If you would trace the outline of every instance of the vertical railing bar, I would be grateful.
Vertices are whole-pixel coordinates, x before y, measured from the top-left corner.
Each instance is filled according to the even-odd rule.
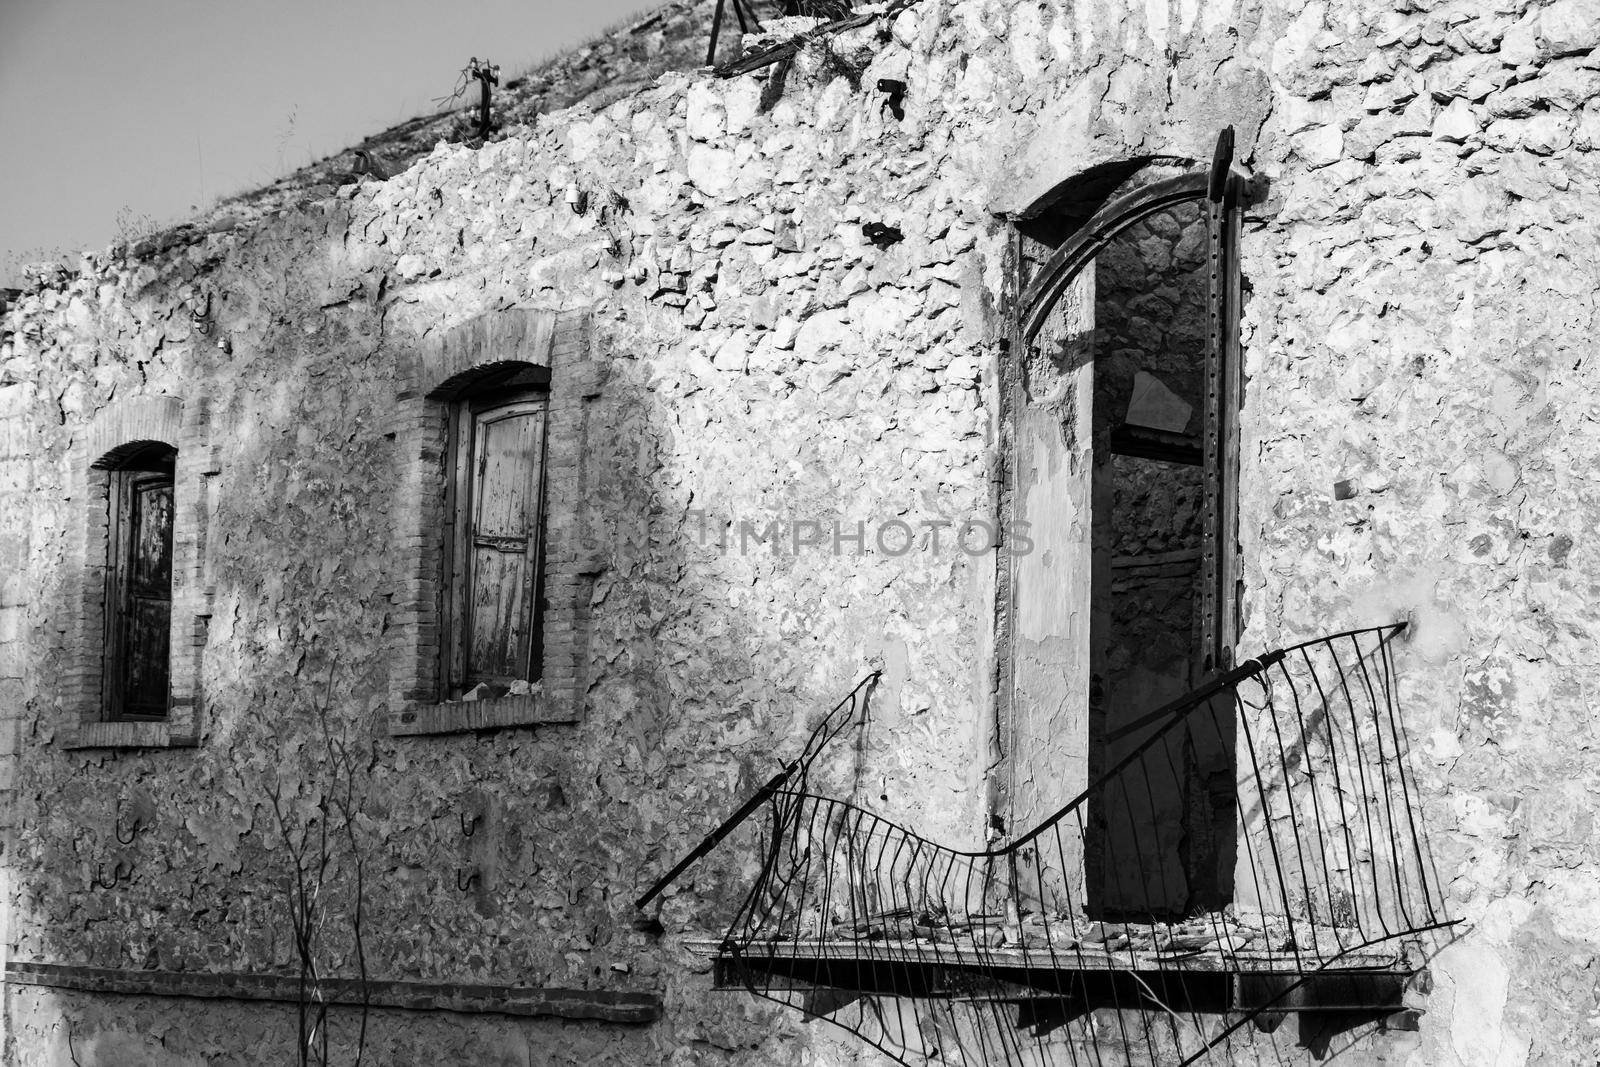
[[[1182,743],[1182,739],[1188,736],[1189,725],[1187,716],[1183,727],[1175,732],[1158,748],[1153,748],[1131,766],[1138,768],[1142,776],[1150,826],[1159,841],[1160,818],[1162,814],[1151,783],[1150,765],[1153,754],[1159,751],[1166,760],[1179,790],[1180,806],[1183,799],[1184,780],[1172,760],[1172,742]],[[1135,819],[1131,824],[1133,841],[1132,846],[1143,889],[1144,913],[1150,916],[1153,937],[1155,906],[1151,886],[1153,881],[1159,881],[1163,898],[1166,887],[1166,871],[1156,848],[1147,848],[1141,837],[1138,823]]]
[[[1398,631],[1391,631],[1380,638],[1377,651],[1381,666],[1380,673],[1383,708],[1395,746],[1395,773],[1401,787],[1402,803],[1410,835],[1410,845],[1417,862],[1417,890],[1421,891],[1424,921],[1431,922],[1438,918],[1433,908],[1417,830],[1416,815],[1407,765],[1411,745],[1396,717],[1397,683],[1391,644]]]
[[[895,966],[894,955],[897,951],[910,957],[912,948],[899,938],[896,927],[901,921],[897,878],[895,874],[895,865],[899,850],[898,846],[889,864],[888,881],[888,907],[883,916],[883,948],[881,952],[869,949],[869,954],[873,960],[875,985],[878,973],[877,969],[879,958],[887,970],[889,987],[893,990],[898,1006],[898,998],[902,995],[900,981],[902,976],[909,978],[911,968]],[[877,859],[872,871],[875,882],[879,882],[877,893],[881,907],[884,888],[881,883],[885,855],[892,837],[898,837],[898,829],[874,814],[872,834],[880,839],[877,851]],[[872,919],[868,918],[870,944]],[[897,1010],[896,1019],[902,1019]]]
[[[1128,768],[1135,760],[1131,758],[1120,761],[1114,777],[1109,774],[1101,777],[1102,801],[1100,805],[1101,817],[1109,820],[1107,813],[1118,810],[1127,811],[1128,790],[1123,778]],[[1101,951],[1106,955],[1111,972],[1108,976],[1112,995],[1113,1011],[1125,1049],[1130,1045],[1128,1022],[1115,972],[1116,953],[1107,946],[1111,938],[1104,938],[1101,943]],[[1107,872],[1116,872],[1122,864],[1116,842],[1118,835],[1109,830],[1103,835],[1106,858],[1104,867]],[[1110,802],[1109,795],[1114,786],[1119,787],[1124,801],[1120,807]],[[1109,895],[1109,886],[1101,886],[1102,895]]]
[[[1212,935],[1218,940],[1219,945],[1228,932],[1223,911],[1215,907],[1206,907],[1205,916],[1211,927]],[[1217,735],[1219,746],[1228,740],[1226,733],[1219,719],[1214,705],[1208,708],[1213,727]],[[1242,702],[1235,691],[1230,702],[1235,709],[1242,708]],[[1230,751],[1226,753],[1227,764],[1232,767],[1237,754]],[[1237,839],[1243,836],[1244,830],[1242,820],[1237,825],[1235,833]],[[1233,785],[1234,805],[1237,806],[1237,782]],[[1200,1028],[1196,1017],[1196,1030]],[[1230,887],[1232,880],[1232,872],[1230,872]]]
[[[1306,666],[1311,683],[1316,690],[1328,731],[1330,758],[1334,775],[1335,795],[1339,803],[1340,825],[1345,843],[1345,864],[1352,905],[1355,910],[1358,930],[1365,931],[1361,924],[1360,891],[1356,882],[1356,846],[1351,827],[1352,818],[1346,807],[1346,796],[1349,791],[1341,765],[1338,738],[1335,733],[1335,725],[1331,701],[1308,651],[1302,650],[1301,657]],[[1332,898],[1330,893],[1330,911],[1332,907]]]
[[[835,817],[833,810],[836,802],[829,800],[823,805],[818,805],[824,810],[823,831],[823,839],[816,851],[822,855],[822,861],[819,867],[819,872],[822,879],[822,891],[819,901],[820,912],[818,921],[820,938],[824,942],[828,939],[833,923],[832,913],[834,909],[833,896],[833,864],[831,857],[830,835]]]
[[[792,900],[795,909],[794,940],[798,944],[804,919],[804,903],[811,874],[815,821],[819,804],[809,798],[796,798],[792,806],[793,813],[789,818],[790,830],[789,853],[796,872],[784,889],[784,902],[779,912],[772,936],[773,943],[784,936],[783,930],[787,923],[789,905]],[[800,830],[802,818],[806,824],[804,851],[801,851]],[[818,929],[819,941],[827,934],[824,926]],[[797,885],[798,896],[790,888]]]
[[[1274,714],[1268,717],[1278,748],[1278,754],[1291,832],[1294,838],[1295,852],[1299,867],[1301,886],[1307,909],[1313,913],[1309,917],[1314,928],[1314,895],[1307,872],[1307,865],[1300,830],[1300,819],[1294,795],[1293,784],[1290,780],[1290,770],[1287,750],[1284,744],[1278,715]],[[1332,912],[1330,899],[1330,924]],[[1320,956],[1320,944],[1318,950]]]
[[[1364,825],[1366,829],[1367,845],[1374,897],[1372,906],[1381,929],[1387,934],[1391,933],[1381,907],[1381,888],[1376,874],[1381,863],[1373,830],[1371,809],[1372,789],[1366,771],[1367,755],[1361,741],[1359,724],[1356,719],[1354,699],[1351,695],[1346,670],[1337,648],[1330,643],[1327,647],[1335,665],[1340,692],[1344,695],[1345,705],[1350,713],[1350,733],[1357,750],[1357,769],[1361,788],[1360,799]],[[1359,917],[1359,900],[1357,906]]]
[[[1271,948],[1268,915],[1265,909],[1269,893],[1262,890],[1262,871],[1258,865],[1256,851],[1251,835],[1248,831],[1247,814],[1243,797],[1243,792],[1235,781],[1235,804],[1240,826],[1239,846],[1243,849],[1249,868],[1257,906],[1257,916],[1261,925],[1260,934],[1266,951],[1277,951]],[[1263,679],[1263,702],[1269,713],[1272,706],[1272,696]],[[1270,816],[1263,803],[1261,812],[1270,832]],[[1246,718],[1241,711],[1240,722]],[[1248,749],[1248,732],[1246,739]]]
[[[1086,1045],[1094,1049],[1096,1065],[1103,1067],[1104,1061],[1099,1042],[1095,1037],[1095,1016],[1093,1010],[1086,1010],[1081,1018],[1081,1027]],[[1074,818],[1077,825],[1080,848],[1087,855],[1087,829],[1084,817],[1087,803],[1074,810]],[[1080,966],[1079,977],[1086,992],[1088,983],[1082,977],[1088,969],[1084,946],[1074,930],[1074,943]],[[1084,885],[1085,897],[1081,904],[1087,922],[1088,919],[1088,884],[1086,879]],[[1069,907],[1075,915],[1078,909],[1073,903],[1069,894]],[[1115,988],[1113,983],[1112,995],[1114,1005],[1116,1001]]]
[[[1405,797],[1405,803],[1418,875],[1429,922],[1437,922],[1438,914],[1434,907],[1434,892],[1430,885],[1414,804],[1420,803],[1420,789],[1417,801],[1413,801],[1407,773],[1406,760],[1397,756],[1397,764]],[[1399,679],[1396,670],[1392,645],[1398,630],[1385,635],[1380,645],[1385,665],[1385,703],[1392,731],[1398,739],[1403,733],[1397,713]]]
[[[1261,775],[1254,739],[1254,732],[1250,728],[1248,718],[1242,716],[1240,721],[1246,732],[1246,749],[1250,757],[1252,773],[1258,793],[1262,799],[1262,807],[1266,825],[1266,837],[1272,856],[1274,872],[1278,882],[1283,913],[1290,929],[1290,942],[1294,950],[1297,966],[1303,966],[1301,955],[1300,938],[1295,935],[1294,921],[1287,894],[1282,865],[1275,836],[1272,830],[1272,820]]]
[[[729,927],[729,935],[743,923],[746,938],[750,938],[760,921],[756,915],[759,905],[759,896],[762,886],[773,884],[776,877],[776,869],[780,856],[781,844],[776,830],[781,818],[778,797],[775,793],[768,802],[773,812],[770,817],[774,824],[774,843],[757,877],[756,884],[742,902]],[[762,914],[771,911],[769,906]]]
[[[784,853],[784,839],[791,836],[788,848],[789,864],[781,879],[775,878],[769,882],[771,900],[762,911],[762,917],[746,927],[746,936],[754,940],[757,930],[769,923],[773,923],[770,939],[774,944],[781,935],[794,881],[803,864],[795,858],[795,844],[791,835],[797,836],[801,805],[791,800],[786,802],[780,794],[775,794],[771,801],[773,832],[771,860],[775,865],[780,862]]]
[[[1393,805],[1394,799],[1389,770],[1389,759],[1383,743],[1383,726],[1379,715],[1377,694],[1368,667],[1357,638],[1351,637],[1355,649],[1363,687],[1371,707],[1375,742],[1378,748],[1379,770],[1382,781],[1382,800],[1387,826],[1388,860],[1393,874],[1395,900],[1401,922],[1408,928],[1414,925],[1405,897],[1404,880],[1400,869],[1398,826]],[[1382,907],[1381,895],[1378,906]]]
[[[1321,864],[1323,876],[1322,884],[1329,914],[1334,912],[1333,892],[1335,879],[1329,864],[1328,830],[1323,816],[1318,772],[1313,768],[1311,736],[1307,726],[1303,703],[1298,688],[1294,683],[1285,666],[1286,660],[1280,663],[1294,711],[1295,718],[1300,734],[1300,747],[1311,797],[1317,837],[1317,851]]]

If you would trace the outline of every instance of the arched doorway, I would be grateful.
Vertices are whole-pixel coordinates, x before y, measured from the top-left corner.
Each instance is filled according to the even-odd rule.
[[[1020,833],[1061,806],[1149,735],[1158,722],[1146,714],[1231,665],[1237,627],[1237,591],[1238,232],[1249,179],[1232,165],[1232,130],[1224,131],[1209,169],[1143,160],[1099,171],[1063,186],[1016,230],[1016,319],[1004,395],[1007,520],[1027,523],[1034,552],[1014,555],[1001,581],[1003,734],[1007,735],[1005,797],[995,810],[1007,833]],[[1173,915],[1219,907],[1231,897],[1234,828],[1232,723],[1173,731],[1161,772],[1105,793],[1082,832],[1081,872],[1059,872],[1100,915],[1156,911]],[[1134,852],[1162,857],[1157,872],[1118,859]]]

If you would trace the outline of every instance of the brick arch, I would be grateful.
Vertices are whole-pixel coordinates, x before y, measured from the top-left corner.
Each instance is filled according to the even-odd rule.
[[[168,442],[160,440],[135,440],[115,447],[105,453],[91,463],[91,470],[114,470],[123,468],[162,452],[176,452],[176,447]]]
[[[177,449],[181,436],[184,405],[181,399],[169,396],[148,396],[115,401],[101,409],[92,417],[89,425],[85,450],[89,458],[88,467],[99,470],[114,469],[143,449],[157,444]]]
[[[426,393],[426,399],[445,402],[454,401],[479,388],[496,384],[508,378],[531,369],[542,370],[545,384],[549,381],[549,365],[518,360],[494,360],[455,373]]]
[[[440,733],[495,727],[578,722],[584,701],[589,597],[595,576],[604,565],[594,547],[599,541],[586,500],[591,479],[599,476],[588,450],[593,430],[592,402],[600,396],[606,372],[593,353],[591,315],[585,307],[562,311],[517,308],[488,311],[429,336],[399,358],[401,372],[392,427],[397,453],[396,608],[389,634],[389,730],[396,735]],[[466,393],[533,368],[542,368],[549,380],[546,498],[553,503],[547,515],[542,691],[536,698],[521,696],[465,703],[443,701],[440,675],[444,494],[449,407]]]
[[[403,362],[400,399],[419,398],[445,401],[479,376],[516,364],[551,367],[560,334],[571,332],[573,313],[559,313],[550,309],[516,309],[484,312],[468,320],[429,336]]]
[[[80,506],[79,534],[74,549],[77,587],[63,605],[71,646],[60,680],[67,719],[56,738],[68,748],[170,747],[195,745],[200,735],[198,665],[204,642],[204,608],[197,599],[198,553],[203,521],[196,497],[203,414],[199,405],[186,405],[179,396],[151,395],[115,400],[96,411],[70,452],[72,497]],[[105,602],[110,525],[107,509],[112,472],[158,449],[175,451],[172,631],[170,639],[170,711],[166,721],[104,721],[102,711]]]

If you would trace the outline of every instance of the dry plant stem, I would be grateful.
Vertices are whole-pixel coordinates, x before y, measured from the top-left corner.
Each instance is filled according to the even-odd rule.
[[[330,1065],[329,1003],[319,969],[319,949],[328,919],[325,895],[334,850],[341,842],[348,849],[353,866],[354,894],[350,925],[361,993],[361,1017],[354,1062],[357,1067],[363,1062],[370,1012],[370,997],[364,939],[365,862],[355,834],[354,818],[358,807],[355,780],[356,761],[346,740],[334,736],[328,717],[333,678],[330,672],[325,699],[313,708],[322,737],[323,764],[335,778],[316,803],[315,829],[308,825],[295,826],[285,808],[281,783],[273,782],[267,790],[279,832],[294,863],[294,879],[290,902],[290,919],[300,971],[297,989],[298,1061],[303,1067]],[[337,829],[331,825],[335,817],[340,821]]]

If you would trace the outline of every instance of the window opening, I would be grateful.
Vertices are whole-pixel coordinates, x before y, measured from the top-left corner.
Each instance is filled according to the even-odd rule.
[[[536,375],[523,373],[480,387],[450,406],[450,451],[446,494],[447,538],[443,619],[445,624],[443,679],[446,699],[485,698],[528,693],[540,677],[543,582],[544,467],[548,392]]]
[[[175,450],[165,445],[152,445],[126,459],[110,472],[108,558],[105,621],[105,662],[102,687],[105,718],[110,721],[149,721],[167,718],[170,699],[170,636],[172,609],[173,500]]]

